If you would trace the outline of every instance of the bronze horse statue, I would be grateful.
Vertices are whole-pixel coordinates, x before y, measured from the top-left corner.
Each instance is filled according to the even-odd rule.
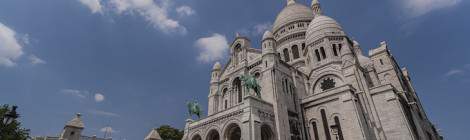
[[[251,88],[252,89],[255,91],[256,95],[256,96],[261,97],[261,88],[256,79],[256,78],[250,75],[243,75],[242,77],[241,75],[241,80],[245,83],[243,84],[245,88],[247,88],[248,92]]]
[[[197,101],[189,101],[187,104],[189,116],[190,118],[194,115],[196,115],[198,118],[199,120],[202,114],[202,111],[200,107],[200,106]]]

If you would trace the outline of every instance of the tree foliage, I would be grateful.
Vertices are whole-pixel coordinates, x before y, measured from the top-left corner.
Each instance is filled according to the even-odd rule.
[[[4,120],[6,114],[10,112],[11,110],[9,105],[4,105],[0,107],[0,140],[26,140],[29,138],[30,138],[28,129],[21,128],[21,124],[16,118],[11,124],[7,125],[3,124],[3,120]]]
[[[184,132],[183,131],[172,127],[168,125],[163,125],[156,129],[157,130],[163,140],[181,140],[184,134]]]

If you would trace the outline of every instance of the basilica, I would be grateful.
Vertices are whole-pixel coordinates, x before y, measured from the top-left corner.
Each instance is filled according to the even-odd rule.
[[[215,63],[212,69],[208,97],[207,117],[196,120],[188,119],[185,126],[183,140],[363,140],[438,140],[442,139],[435,127],[428,119],[411,81],[410,72],[405,68],[400,67],[390,51],[386,42],[380,42],[377,47],[364,54],[359,43],[346,34],[339,23],[323,12],[318,0],[313,0],[309,6],[298,3],[294,0],[287,0],[286,4],[276,18],[271,29],[265,32],[261,41],[261,46],[254,48],[248,38],[238,35],[229,46],[230,58],[226,64]],[[248,75],[255,78],[259,88],[254,89],[246,87],[246,81],[243,77]]]

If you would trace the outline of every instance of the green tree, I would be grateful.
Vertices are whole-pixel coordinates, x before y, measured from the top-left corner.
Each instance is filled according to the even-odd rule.
[[[3,121],[5,117],[11,110],[10,106],[8,105],[4,105],[0,107],[0,140],[26,140],[29,138],[30,138],[28,129],[21,128],[21,123],[16,119],[13,120],[11,124],[6,125]]]
[[[183,131],[172,127],[168,125],[163,125],[156,129],[157,130],[163,140],[181,140],[184,134],[184,132]]]

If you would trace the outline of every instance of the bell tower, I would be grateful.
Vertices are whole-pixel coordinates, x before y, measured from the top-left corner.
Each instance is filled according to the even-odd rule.
[[[216,62],[213,67],[211,74],[210,89],[208,97],[209,98],[208,107],[208,115],[211,115],[217,112],[218,112],[219,98],[220,94],[218,92],[218,81],[221,74],[221,64],[218,62]]]

